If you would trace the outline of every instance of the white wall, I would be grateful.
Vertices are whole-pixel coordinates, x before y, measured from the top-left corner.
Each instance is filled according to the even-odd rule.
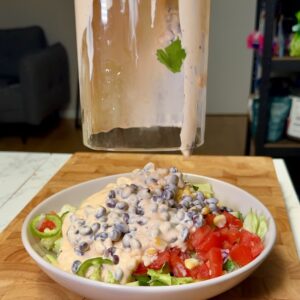
[[[234,114],[246,113],[247,109],[247,101],[249,93],[252,65],[252,51],[246,48],[246,38],[249,33],[253,31],[255,22],[256,0],[212,0],[210,36],[208,82],[207,109],[207,113]]]
[[[247,100],[249,92],[252,58],[252,54],[250,50],[246,49],[245,42],[247,34],[253,30],[254,25],[256,0],[212,0],[211,30],[210,39],[210,50],[209,65],[207,111],[209,113],[231,114],[234,113],[245,113],[247,109]],[[0,0],[0,28],[10,28],[38,24],[44,28],[48,41],[52,43],[59,41],[63,43],[68,52],[70,64],[71,78],[72,100],[66,113],[69,118],[75,116],[75,105],[77,85],[77,60],[75,26],[74,7],[73,0]]]
[[[73,0],[0,0],[0,28],[8,28],[21,27],[33,25],[40,25],[45,31],[48,42],[52,44],[59,41],[64,45],[68,53],[70,69],[71,91],[71,102],[66,112],[66,116],[71,117],[75,116],[75,108],[77,88],[77,57],[76,46],[75,23],[74,7]]]

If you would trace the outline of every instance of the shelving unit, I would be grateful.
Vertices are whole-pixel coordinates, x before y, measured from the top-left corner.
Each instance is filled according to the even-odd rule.
[[[262,73],[259,92],[260,96],[260,105],[256,135],[253,142],[254,148],[255,155],[266,155],[274,157],[291,157],[300,156],[300,142],[284,139],[274,143],[267,143],[266,140],[269,118],[269,94],[271,73],[274,72],[278,73],[282,72],[287,73],[300,72],[300,58],[286,57],[272,57],[273,31],[275,20],[276,5],[279,0],[258,0],[257,17],[256,25],[258,28],[258,17],[260,13],[263,3],[266,11],[265,18],[265,25],[264,36],[265,38],[264,47],[261,59],[262,69]]]

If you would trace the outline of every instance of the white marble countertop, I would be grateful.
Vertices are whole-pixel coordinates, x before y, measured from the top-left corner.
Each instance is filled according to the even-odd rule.
[[[39,191],[62,166],[71,156],[71,154],[39,153],[19,152],[0,152],[0,232],[6,227],[25,206]],[[300,257],[300,204],[283,159],[273,159],[274,165],[283,194],[287,210],[299,257]]]

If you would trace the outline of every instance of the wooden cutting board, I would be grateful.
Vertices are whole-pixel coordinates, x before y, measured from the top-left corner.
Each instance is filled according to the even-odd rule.
[[[194,156],[190,158],[184,158],[178,155],[155,155],[131,154],[75,153],[63,167],[44,187],[23,210],[0,236],[0,299],[4,300],[21,299],[75,299],[83,299],[57,284],[41,271],[23,248],[20,235],[22,223],[27,214],[39,203],[54,193],[78,183],[102,176],[133,171],[133,169],[143,167],[147,162],[151,161],[161,167],[175,166],[183,171],[217,178],[236,185],[244,189],[260,199],[269,209],[273,215],[277,225],[278,235],[275,247],[265,262],[247,279],[236,287],[214,299],[230,300],[241,299],[272,299],[281,300],[286,299],[295,300],[300,299],[300,263],[298,259],[281,192],[273,166],[272,159],[263,157],[233,157],[211,156]]]

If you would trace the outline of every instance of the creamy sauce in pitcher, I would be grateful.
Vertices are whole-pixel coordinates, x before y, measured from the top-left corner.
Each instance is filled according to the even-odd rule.
[[[110,98],[105,102],[123,112],[118,118],[119,128],[163,126],[181,127],[181,150],[184,155],[189,155],[194,146],[198,129],[200,125],[199,119],[205,119],[205,112],[207,69],[209,21],[209,10],[210,0],[178,0],[177,19],[172,20],[171,29],[165,27],[162,40],[164,48],[175,38],[179,35],[187,55],[182,70],[181,74],[170,74],[164,75],[163,69],[159,75],[164,81],[157,83],[157,87],[151,85],[142,91],[135,91],[136,98],[143,99],[143,97],[154,100],[143,107],[145,111],[141,111],[139,107],[130,106],[129,102],[124,101],[126,96],[117,94],[118,89],[122,89],[122,80],[114,79],[116,86],[112,89],[116,95],[110,95],[116,103],[115,105]],[[141,54],[152,49],[148,46],[142,46],[145,42],[138,43],[139,26],[145,26],[145,20],[140,20],[139,16],[141,3],[137,0],[99,0],[101,9],[101,20],[104,31],[109,27],[112,15],[129,28],[129,47],[133,54],[133,64],[138,64]],[[75,0],[76,14],[78,52],[79,66],[83,64],[82,42],[86,43],[88,59],[89,80],[98,82],[99,78],[94,73],[95,64],[99,67],[100,62],[94,60],[97,45],[94,39],[95,30],[92,26],[91,21],[95,14],[92,0]],[[149,12],[149,27],[153,32],[161,30],[167,21],[163,19],[169,18],[167,13],[164,17],[158,14],[160,6],[176,2],[151,0]],[[87,121],[93,133],[102,132],[107,132],[115,128],[115,123],[109,117],[104,108],[102,122],[97,120]],[[177,114],[170,112],[169,116],[159,115],[159,106],[161,101],[154,92],[161,89],[164,96],[168,94],[168,99],[163,99]],[[85,111],[94,111],[98,109],[94,102],[104,103],[97,94],[98,89],[92,86],[87,88],[89,96],[96,99],[91,101]],[[145,86],[151,82],[143,68],[153,69],[153,61],[145,61],[141,70],[136,68],[137,78],[143,81]],[[183,108],[173,102],[174,96],[181,97],[175,89],[182,89],[184,94]],[[128,81],[129,89],[133,90],[140,83],[136,82],[130,83],[130,75],[123,70],[124,76]],[[153,59],[158,63],[155,57],[155,48],[160,48],[159,44],[153,46]],[[115,15],[113,11],[115,5],[118,5],[119,17]],[[105,95],[110,92],[103,91],[103,86],[99,86],[99,91]],[[203,141],[205,128],[201,128],[201,136]],[[84,76],[81,68],[81,78]],[[113,80],[109,78],[109,85]],[[170,90],[169,94],[164,90]],[[107,43],[112,43],[108,39]],[[167,83],[172,81],[172,85]],[[104,87],[109,86],[105,83]]]

